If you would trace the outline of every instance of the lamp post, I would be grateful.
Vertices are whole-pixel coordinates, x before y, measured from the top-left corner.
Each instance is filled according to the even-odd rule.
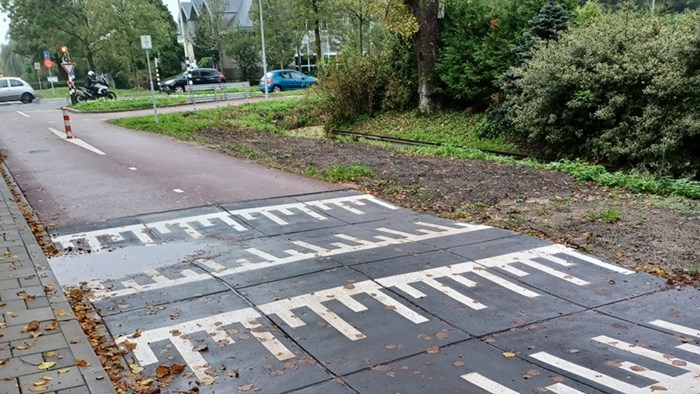
[[[262,48],[262,57],[264,76],[263,74],[263,79],[265,90],[265,99],[268,100],[269,96],[267,80],[267,71],[266,54],[265,45],[264,28],[263,15],[262,0],[258,0],[259,4],[260,21],[260,25]]]

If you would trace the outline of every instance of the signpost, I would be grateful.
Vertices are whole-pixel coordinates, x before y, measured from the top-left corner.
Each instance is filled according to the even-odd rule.
[[[41,66],[40,62],[34,62],[34,69],[36,70],[38,82],[39,84],[39,90],[43,90],[41,83],[41,79],[39,73]]]
[[[149,80],[154,112],[155,123],[157,124],[159,123],[155,96],[154,86],[152,77],[151,73],[150,56],[150,50],[152,50],[152,43],[150,35],[140,35],[142,49],[146,50],[147,62],[148,68]]]

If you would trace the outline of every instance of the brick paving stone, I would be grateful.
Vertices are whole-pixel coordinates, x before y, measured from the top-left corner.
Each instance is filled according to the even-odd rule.
[[[115,393],[113,387],[77,321],[51,270],[41,249],[35,239],[4,181],[0,181],[0,320],[3,324],[0,333],[0,394],[41,393],[78,394],[94,393],[101,394]],[[39,321],[38,337],[34,338],[31,332],[21,332],[23,327],[33,320]],[[38,366],[43,362],[55,363],[49,370],[39,370]],[[90,365],[84,368],[75,365],[76,359],[87,360]],[[45,386],[36,386],[34,382],[40,382],[42,377],[50,377]],[[60,322],[54,330],[45,328],[55,320]]]

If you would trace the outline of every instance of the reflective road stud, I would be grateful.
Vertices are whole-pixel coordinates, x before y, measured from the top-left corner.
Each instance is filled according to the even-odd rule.
[[[67,108],[63,107],[62,109],[63,115],[64,124],[66,136],[67,140],[73,138],[70,120]]]

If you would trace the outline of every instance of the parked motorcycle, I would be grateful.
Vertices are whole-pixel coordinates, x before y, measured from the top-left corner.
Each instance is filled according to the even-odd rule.
[[[109,90],[109,83],[106,78],[104,74],[97,75],[97,77],[95,86],[93,90],[83,87],[76,87],[76,97],[78,102],[84,102],[92,100],[96,100],[101,98],[105,98],[111,100],[116,100],[117,98],[116,94]]]

